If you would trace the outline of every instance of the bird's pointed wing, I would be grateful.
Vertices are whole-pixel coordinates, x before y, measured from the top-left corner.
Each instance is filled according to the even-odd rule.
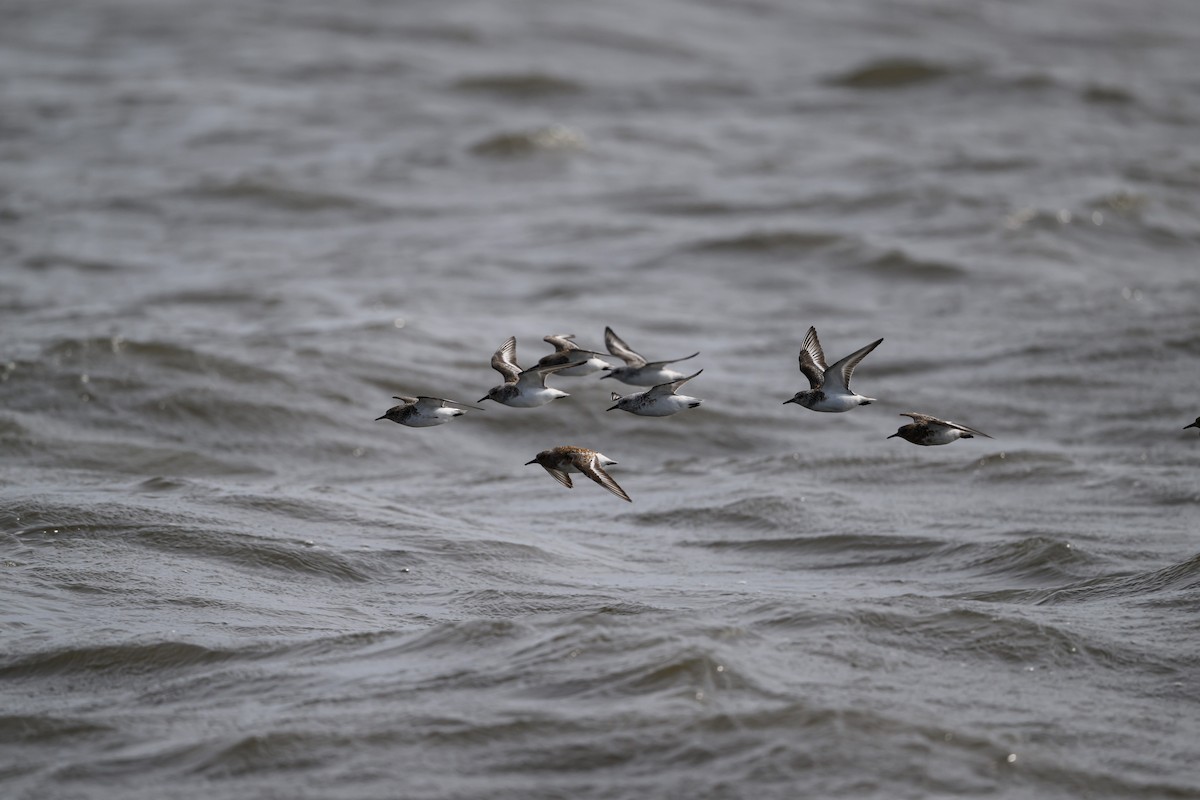
[[[835,363],[826,371],[826,380],[832,384],[839,384],[841,388],[848,392],[851,376],[856,366],[874,349],[882,342],[882,338],[858,350]]]
[[[544,388],[546,387],[545,379],[547,375],[586,363],[586,359],[550,366],[540,366],[520,372],[516,379],[516,382],[523,385],[532,385]]]
[[[815,365],[823,371],[828,368],[825,359],[822,346],[819,340],[815,326],[810,326],[802,345],[802,349],[810,354],[811,358]]]
[[[799,354],[799,367],[801,372],[808,379],[810,386],[810,390],[820,389],[824,382],[824,372],[814,361],[809,351],[801,350]]]
[[[393,399],[401,400],[404,404],[413,404],[417,403],[420,398],[419,397],[401,396],[393,396]]]
[[[481,407],[445,398],[432,397],[426,396],[420,396],[414,400],[420,406],[427,408],[452,407],[457,408],[478,410],[483,411]]]
[[[581,471],[590,478],[611,492],[627,501],[632,502],[630,497],[600,465],[598,458],[594,457],[591,460],[579,465]]]
[[[511,383],[516,381],[522,371],[516,362],[516,336],[510,336],[495,353],[491,360],[491,367],[504,376],[506,383]]]
[[[991,436],[976,429],[954,422],[947,422],[948,425],[959,430],[978,436],[991,439]]]
[[[575,338],[575,334],[553,334],[543,337],[543,341],[548,343],[555,347],[556,351],[568,351],[578,349],[572,340]]]
[[[993,438],[991,436],[973,428],[951,421],[944,420],[928,415],[911,412],[907,412],[900,415],[910,417],[916,423],[921,424],[942,426],[959,430],[968,433],[986,438]]]
[[[605,343],[609,353],[623,360],[628,365],[634,367],[641,367],[646,365],[646,359],[628,346],[609,326],[605,328]]]
[[[535,369],[556,366],[574,361],[578,359],[573,352],[569,350],[559,349],[552,353],[540,358]]]
[[[569,474],[560,470],[549,467],[544,467],[545,470],[557,481],[569,489],[574,487],[573,486],[572,480]]]
[[[691,359],[699,355],[699,351],[690,355],[685,357],[665,360],[661,360],[647,363],[646,366],[651,367],[661,367],[665,365]]]
[[[647,397],[660,397],[673,394],[687,382],[701,374],[704,370],[700,370],[693,374],[674,381],[656,385],[646,392]]]
[[[539,359],[537,368],[567,364],[580,364],[594,356],[608,355],[575,347],[569,350],[558,350]]]
[[[809,381],[811,390],[819,389],[824,383],[826,367],[823,351],[816,332],[815,327],[810,326],[799,354],[799,369]]]

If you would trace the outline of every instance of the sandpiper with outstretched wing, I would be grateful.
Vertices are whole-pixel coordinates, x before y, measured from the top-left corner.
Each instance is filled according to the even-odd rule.
[[[601,353],[583,349],[574,343],[575,334],[550,334],[542,339],[555,347],[555,352],[541,358],[538,363],[538,368],[565,365],[569,366],[556,374],[573,377],[590,375],[600,371],[609,371],[613,366],[600,358]]]
[[[846,412],[858,406],[873,403],[875,399],[856,394],[850,388],[850,380],[855,367],[882,342],[881,338],[847,356],[830,366],[826,366],[825,357],[814,326],[810,327],[799,354],[799,369],[809,381],[810,389],[798,392],[783,404],[795,403],[812,410],[822,412]]]
[[[900,427],[897,432],[886,438],[898,437],[917,445],[926,446],[945,445],[960,439],[967,439],[977,437],[994,438],[985,433],[961,424],[914,412],[905,412],[900,415],[909,417],[914,421]]]
[[[696,357],[699,352],[681,358],[653,361],[649,361],[626,344],[609,326],[605,328],[605,341],[608,352],[624,361],[626,365],[614,368],[601,378],[613,378],[630,385],[651,387],[685,378],[683,373],[667,368],[666,365]]]
[[[376,421],[386,419],[410,427],[429,427],[443,424],[458,416],[465,414],[465,409],[485,410],[479,407],[443,398],[424,396],[394,396],[403,402],[388,409],[385,414],[377,418]]]
[[[620,409],[641,416],[669,416],[684,410],[700,406],[703,401],[698,398],[677,394],[678,389],[685,383],[701,374],[703,369],[693,374],[673,381],[657,385],[648,390],[624,396],[612,392],[612,400],[616,403],[606,410]]]
[[[524,408],[538,407],[560,398],[570,396],[566,392],[546,386],[545,380],[547,375],[580,365],[582,360],[549,367],[536,367],[523,371],[516,362],[516,336],[505,341],[492,357],[491,366],[505,377],[505,382],[488,390],[486,395],[479,402],[489,399],[511,407]]]
[[[570,472],[582,473],[609,491],[627,501],[632,502],[629,496],[603,468],[618,463],[595,450],[573,446],[558,446],[538,453],[527,465],[539,464],[556,480],[567,488],[573,488]]]

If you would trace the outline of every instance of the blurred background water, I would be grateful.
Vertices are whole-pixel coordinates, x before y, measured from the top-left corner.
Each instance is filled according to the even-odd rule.
[[[0,36],[0,790],[12,798],[1200,797],[1200,536],[1200,440],[1182,427],[1199,414],[1200,6],[1186,0],[998,2],[819,0],[540,2],[7,0]],[[614,380],[550,378],[573,396],[536,411],[489,406],[440,428],[413,429],[375,421],[400,393],[474,401],[500,380],[487,360],[510,334],[526,366],[549,351],[541,336],[566,332],[599,349],[606,324],[651,358],[701,352],[689,390],[704,406],[665,420],[605,412]],[[804,385],[795,358],[808,325],[816,325],[831,361],[885,336],[855,373],[855,388],[880,402],[836,416],[781,403]],[[559,443],[600,448],[633,505],[582,479],[568,492],[526,460]],[[908,410],[959,420],[995,436],[926,449],[889,439]]]

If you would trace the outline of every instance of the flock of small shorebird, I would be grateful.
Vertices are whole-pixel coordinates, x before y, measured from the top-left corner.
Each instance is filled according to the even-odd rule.
[[[600,358],[605,354],[578,347],[572,334],[554,334],[543,338],[556,349],[529,369],[521,370],[516,361],[516,337],[511,337],[493,354],[490,365],[504,377],[504,383],[490,389],[479,402],[490,400],[516,408],[537,408],[569,394],[546,385],[547,375],[587,376],[598,372],[632,386],[649,386],[648,390],[622,396],[613,391],[611,411],[618,409],[642,416],[669,416],[703,404],[698,398],[678,394],[679,389],[703,371],[685,375],[666,366],[696,357],[699,353],[680,358],[650,361],[629,347],[609,326],[604,330],[607,352],[625,362],[617,368]],[[795,403],[814,411],[840,413],[875,401],[850,390],[850,380],[856,366],[883,341],[882,337],[828,366],[814,326],[809,328],[799,353],[799,369],[811,385],[783,403]],[[631,499],[604,468],[618,463],[595,450],[567,445],[541,451],[525,465],[539,464],[558,482],[572,489],[571,472],[581,473],[630,503]],[[444,398],[424,396],[394,396],[403,403],[390,408],[376,420],[386,420],[412,427],[438,426],[479,407]],[[900,414],[913,419],[887,438],[897,437],[921,446],[943,445],[977,436],[993,438],[973,428],[918,412]],[[1184,429],[1200,426],[1200,417]]]

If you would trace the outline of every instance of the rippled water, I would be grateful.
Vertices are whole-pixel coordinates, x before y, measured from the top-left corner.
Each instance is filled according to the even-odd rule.
[[[17,798],[1200,797],[1200,539],[1200,438],[1181,428],[1199,414],[1200,10],[1193,2],[636,2],[65,2],[8,4],[0,31],[0,224],[0,794]],[[522,364],[549,352],[540,337],[565,331],[598,348],[607,324],[651,358],[701,352],[689,390],[704,406],[665,420],[605,412],[613,380],[551,378],[573,396],[536,411],[490,406],[443,427],[417,430],[374,421],[400,393],[475,400],[498,381],[490,353],[515,333]],[[884,336],[855,374],[855,388],[880,402],[837,416],[781,404],[803,385],[795,358],[808,325],[817,326],[831,361]],[[570,493],[526,460],[558,443],[594,447],[614,458],[631,506],[582,479]],[[926,449],[888,439],[910,409],[961,421],[995,436]]]

